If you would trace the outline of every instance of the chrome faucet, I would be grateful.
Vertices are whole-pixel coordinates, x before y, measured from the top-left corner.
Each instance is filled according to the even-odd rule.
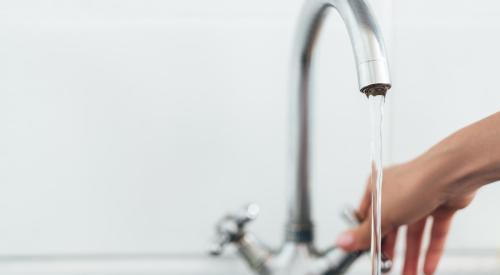
[[[294,43],[291,81],[291,166],[289,178],[290,184],[288,198],[288,217],[285,241],[281,249],[274,251],[261,244],[254,235],[245,230],[245,225],[256,217],[258,210],[257,205],[250,205],[240,212],[225,216],[217,225],[217,239],[211,254],[219,255],[226,244],[233,243],[252,269],[259,274],[267,275],[274,274],[298,275],[343,274],[347,269],[363,252],[347,253],[334,247],[322,252],[317,251],[313,245],[313,225],[310,213],[309,170],[309,143],[310,95],[311,91],[310,78],[312,55],[323,20],[330,8],[336,9],[347,27],[356,60],[359,88],[361,92],[368,96],[385,95],[391,86],[382,37],[368,0],[307,0],[302,10]],[[390,268],[390,263],[386,262],[382,267]]]

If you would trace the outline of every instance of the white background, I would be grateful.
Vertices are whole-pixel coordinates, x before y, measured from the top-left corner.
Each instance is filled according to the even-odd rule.
[[[210,1],[3,1],[0,7],[0,255],[136,253],[202,253],[207,246],[215,222],[221,215],[251,200],[261,204],[262,214],[252,227],[266,242],[277,246],[282,240],[285,206],[287,139],[288,67],[293,30],[302,0]],[[394,82],[386,107],[385,163],[395,163],[412,158],[453,131],[469,123],[500,110],[500,93],[497,86],[500,40],[500,5],[498,1],[426,0],[375,1],[386,37]],[[315,73],[315,120],[313,170],[314,210],[319,246],[329,246],[343,227],[338,214],[343,204],[357,204],[368,171],[369,129],[366,99],[357,91],[352,54],[345,31],[337,16],[327,19],[316,56]],[[473,205],[456,217],[449,244],[449,249],[498,251],[500,247],[500,220],[498,216],[500,187],[497,183],[482,190]]]

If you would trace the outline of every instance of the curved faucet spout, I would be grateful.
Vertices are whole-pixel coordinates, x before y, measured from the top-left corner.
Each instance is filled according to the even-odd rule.
[[[375,95],[384,94],[391,87],[383,40],[371,8],[367,0],[308,0],[305,4],[301,14],[298,29],[294,43],[292,66],[291,115],[291,149],[290,186],[288,204],[287,241],[296,242],[312,242],[313,236],[313,226],[310,214],[309,173],[309,135],[310,101],[310,77],[311,63],[314,47],[324,18],[328,9],[333,8],[338,11],[345,24],[349,34],[356,62],[359,90],[368,95]]]

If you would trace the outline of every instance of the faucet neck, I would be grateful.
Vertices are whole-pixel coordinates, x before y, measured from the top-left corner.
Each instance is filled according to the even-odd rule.
[[[291,89],[291,125],[290,132],[291,142],[290,187],[288,195],[288,219],[286,230],[286,237],[287,241],[302,243],[309,243],[313,241],[313,223],[311,217],[309,178],[310,112],[312,108],[310,100],[310,78],[312,55],[323,20],[329,7],[337,10],[346,25],[350,38],[356,60],[359,86],[359,91],[375,91],[374,87],[390,88],[390,83],[384,47],[378,26],[375,21],[372,10],[366,0],[307,0],[301,14],[293,50]]]

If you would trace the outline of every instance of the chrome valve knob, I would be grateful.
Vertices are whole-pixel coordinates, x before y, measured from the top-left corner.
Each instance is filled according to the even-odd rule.
[[[250,222],[256,219],[259,213],[260,209],[258,205],[252,203],[245,206],[236,212],[225,215],[222,219],[217,222],[216,227],[216,234],[215,239],[210,249],[210,254],[215,256],[220,255],[223,251],[225,246],[230,243],[237,241],[245,234],[244,230],[246,225]]]

